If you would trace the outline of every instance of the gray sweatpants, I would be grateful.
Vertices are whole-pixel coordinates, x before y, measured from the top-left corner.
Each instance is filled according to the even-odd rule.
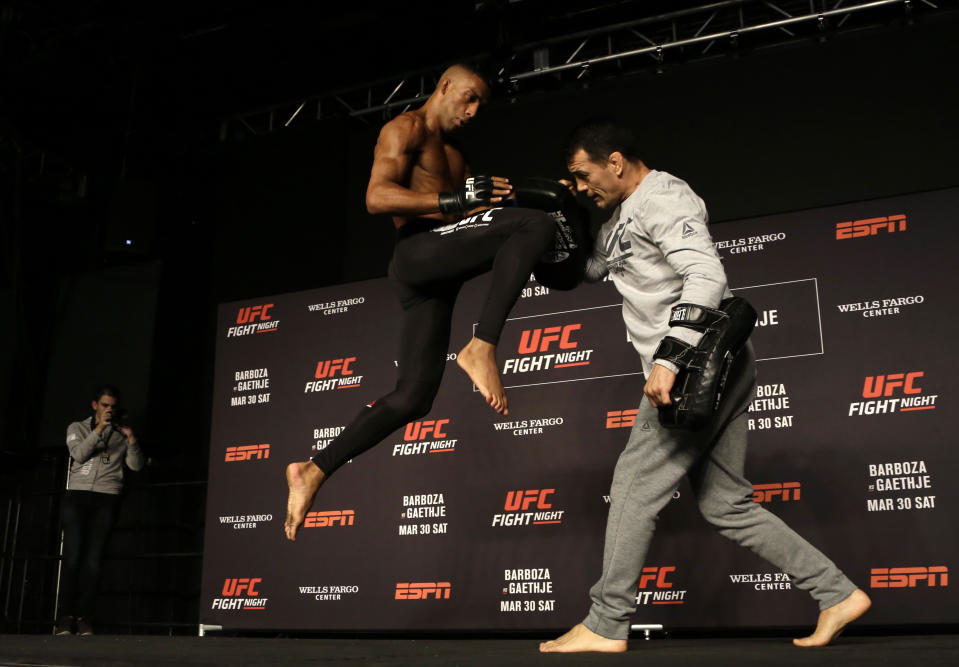
[[[789,575],[796,587],[809,591],[822,610],[841,602],[857,588],[828,558],[793,531],[783,521],[752,500],[753,487],[743,476],[747,442],[747,409],[755,390],[755,359],[751,346],[747,346],[730,373],[725,398],[713,421],[698,433],[664,429],[659,424],[656,410],[643,398],[626,447],[617,461],[611,489],[602,574],[590,592],[592,605],[584,624],[595,633],[608,638],[623,639],[628,637],[630,618],[636,609],[637,585],[659,513],[670,500],[683,476],[687,474],[702,514],[722,535],[749,549]]]

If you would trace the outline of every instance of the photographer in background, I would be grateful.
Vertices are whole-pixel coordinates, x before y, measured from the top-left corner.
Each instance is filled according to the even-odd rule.
[[[92,619],[94,615],[102,556],[118,515],[120,495],[123,485],[124,465],[137,472],[144,466],[144,456],[131,428],[122,422],[123,412],[119,407],[120,393],[116,387],[106,385],[99,388],[92,403],[94,415],[87,419],[71,423],[67,429],[66,440],[71,459],[61,515],[63,534],[63,559],[58,620],[56,628],[56,635],[74,634],[93,635]]]

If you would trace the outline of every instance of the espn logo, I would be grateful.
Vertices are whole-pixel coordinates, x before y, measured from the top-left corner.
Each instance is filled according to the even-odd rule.
[[[358,359],[355,357],[349,357],[318,362],[315,373],[316,378],[336,377],[337,373],[341,375],[353,375],[353,371],[349,369],[349,365]]]
[[[552,344],[558,343],[558,348],[562,350],[574,349],[578,347],[578,343],[571,340],[571,333],[581,328],[581,324],[568,324],[570,325],[523,330],[518,349],[519,354],[526,354],[547,352]]]
[[[267,313],[275,304],[268,304],[242,308],[239,310],[236,323],[241,324],[251,323],[257,321],[268,321],[272,319]]]
[[[929,587],[948,587],[948,568],[944,566],[930,566],[928,567],[871,568],[870,584],[872,588],[915,588],[921,580]]]
[[[335,526],[352,526],[354,523],[354,518],[355,514],[354,510],[336,510],[332,511],[314,511],[307,514],[304,524],[304,528],[317,528]]]
[[[878,235],[881,231],[889,233],[905,231],[907,227],[906,215],[899,214],[886,217],[880,217],[837,223],[836,228],[836,239],[838,240]]]
[[[654,584],[654,588],[672,588],[673,584],[666,579],[667,575],[676,570],[676,566],[666,566],[664,567],[643,567],[641,573],[638,588],[643,589],[648,588],[650,583]]]
[[[234,446],[227,447],[224,460],[228,462],[245,461],[251,460],[255,458],[260,460],[269,458],[270,452],[270,444],[260,444],[258,445]]]
[[[783,502],[800,499],[801,483],[797,482],[790,482],[788,483],[777,483],[759,484],[753,485],[753,502],[760,503],[772,501],[775,497],[779,496]]]
[[[504,506],[505,511],[509,511],[528,510],[531,506],[535,505],[536,509],[552,509],[552,504],[545,501],[547,496],[555,493],[555,489],[536,489],[532,490],[518,490],[508,492]]]
[[[608,411],[606,419],[606,429],[623,428],[631,427],[635,424],[635,420],[639,408],[635,409],[618,411]]]
[[[443,429],[444,425],[448,425],[451,419],[440,419],[438,420],[427,420],[416,422],[412,422],[407,425],[404,435],[405,441],[417,441],[425,438],[431,434],[437,438],[445,438],[448,434]]]
[[[434,599],[449,599],[451,592],[451,582],[418,582],[414,583],[397,583],[395,591],[395,600],[417,600],[433,598]]]
[[[889,397],[893,395],[898,388],[902,388],[902,393],[909,395],[922,393],[922,389],[916,386],[916,380],[924,376],[924,371],[907,373],[897,373],[888,375],[870,376],[865,378],[862,396],[866,398],[874,398],[882,396]]]
[[[222,590],[223,597],[237,597],[244,596],[257,597],[261,594],[254,588],[257,584],[263,582],[262,578],[231,578],[225,580]]]

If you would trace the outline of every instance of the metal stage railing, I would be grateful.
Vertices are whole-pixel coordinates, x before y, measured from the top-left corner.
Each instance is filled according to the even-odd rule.
[[[128,632],[181,634],[194,633],[197,626],[204,501],[207,481],[143,482],[133,481],[125,492],[120,518],[105,555],[96,626],[114,633]],[[55,625],[61,563],[59,519],[59,509],[63,488],[30,489],[26,483],[0,493],[0,599],[0,633],[49,633]],[[146,513],[139,508],[177,505],[165,499],[164,495],[177,497],[183,505],[198,506],[197,521],[145,522],[137,517],[158,516],[156,512]],[[164,542],[171,545],[169,549],[143,548],[144,544]],[[56,481],[59,473],[54,468],[45,475]],[[61,465],[59,457],[52,467]]]

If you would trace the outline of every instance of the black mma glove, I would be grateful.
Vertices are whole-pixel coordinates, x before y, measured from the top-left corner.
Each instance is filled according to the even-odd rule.
[[[489,205],[493,194],[494,185],[491,176],[478,176],[467,178],[463,189],[439,193],[439,211],[445,215],[461,215],[468,210],[481,206]]]

